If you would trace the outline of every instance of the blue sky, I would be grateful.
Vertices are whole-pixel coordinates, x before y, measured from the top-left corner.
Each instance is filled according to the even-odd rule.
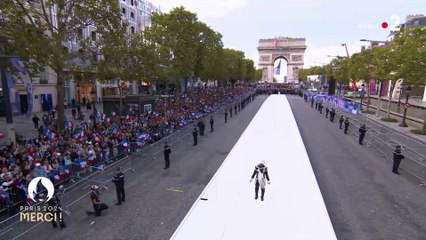
[[[346,42],[350,54],[360,51],[362,45],[367,45],[359,39],[385,40],[395,20],[390,18],[395,15],[404,23],[407,15],[412,14],[426,14],[426,0],[389,0],[385,1],[363,0],[352,1],[336,0],[204,0],[151,0],[155,5],[160,6],[162,11],[167,11],[174,7],[182,5],[189,10],[197,13],[200,20],[206,23],[215,30],[222,34],[225,46],[244,51],[246,56],[254,60],[257,65],[258,60],[257,47],[259,39],[279,36],[298,37],[305,37],[308,47],[305,53],[305,67],[327,63],[332,59],[326,55],[346,55],[345,48],[340,45]],[[390,26],[386,30],[380,26],[382,22],[388,22]]]

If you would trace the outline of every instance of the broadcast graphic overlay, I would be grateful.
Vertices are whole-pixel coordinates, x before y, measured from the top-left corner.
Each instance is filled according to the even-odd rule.
[[[400,18],[398,15],[393,15],[389,17],[389,21],[385,21],[374,23],[362,23],[358,24],[358,28],[363,29],[380,29],[393,31],[397,30],[401,23]]]
[[[20,222],[48,222],[55,221],[61,217],[62,213],[59,206],[49,206],[48,203],[54,197],[55,193],[55,189],[53,183],[48,178],[44,177],[38,177],[30,181],[28,188],[28,196],[36,205],[26,205],[20,207]]]

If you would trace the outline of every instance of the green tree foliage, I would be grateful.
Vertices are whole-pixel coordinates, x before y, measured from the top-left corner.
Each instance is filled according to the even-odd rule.
[[[223,50],[222,35],[219,33],[214,31],[203,22],[197,22],[198,31],[198,39],[196,42],[197,46],[197,52],[195,64],[194,69],[194,75],[195,77],[205,81],[219,79],[217,78],[221,76],[218,73],[223,65],[219,62],[223,62]]]
[[[227,69],[226,60],[226,53],[223,48],[222,35],[212,29],[204,23],[198,20],[197,15],[184,9],[183,7],[178,7],[168,13],[156,14],[152,15],[152,26],[145,29],[145,35],[147,40],[155,44],[160,50],[158,50],[162,67],[159,70],[158,76],[163,79],[167,83],[172,83],[179,79],[193,76],[204,81],[211,80],[219,80],[225,78]]]
[[[160,75],[169,79],[167,80],[176,80],[191,76],[194,72],[197,60],[197,53],[200,40],[200,31],[202,28],[195,13],[190,12],[181,7],[172,9],[169,13],[164,13],[160,14],[156,13],[152,15],[152,26],[145,29],[145,34],[148,41],[155,44],[160,49],[159,51],[163,64],[163,71]],[[201,68],[201,63],[199,67]]]
[[[384,80],[388,80],[394,77],[395,71],[397,67],[395,59],[395,53],[392,49],[390,45],[389,45],[373,49],[373,58],[375,59],[374,63],[376,66],[376,71],[375,73],[377,78],[380,79]]]
[[[155,44],[150,42],[145,39],[142,32],[133,34],[128,31],[127,23],[123,21],[117,28],[107,31],[101,33],[103,37],[101,41],[98,41],[98,50],[101,57],[101,60],[94,65],[96,68],[96,75],[100,81],[116,81],[120,97],[120,106],[119,113],[122,114],[122,94],[125,94],[126,86],[133,81],[141,82],[143,80],[150,80],[154,75],[158,65],[161,63]]]
[[[92,25],[96,25],[98,29],[114,29],[119,23],[121,18],[121,14],[116,0],[91,0],[79,1],[57,0],[42,0],[38,2],[27,0],[8,0],[1,2],[2,11],[6,18],[5,24],[2,25],[0,33],[9,42],[14,46],[8,54],[20,56],[30,62],[34,62],[42,66],[48,67],[55,72],[57,79],[57,87],[58,132],[62,133],[64,126],[64,86],[66,70],[85,66],[85,60],[92,58],[93,50],[89,39],[83,38],[81,34],[82,29]],[[80,49],[69,49],[63,44],[73,39],[80,47]]]
[[[262,80],[263,70],[261,69],[255,69],[255,79],[256,81],[260,81]]]
[[[248,81],[254,81],[256,78],[256,70],[254,66],[254,61],[250,59],[243,59],[245,68],[245,75],[243,80]]]
[[[338,81],[346,82],[346,84],[349,80],[349,59],[346,57],[337,57],[330,62],[329,66],[326,67],[326,72],[328,76],[332,76]]]
[[[225,60],[227,64],[227,71],[226,80],[230,80],[230,81],[234,82],[237,80],[243,80],[244,78],[245,73],[244,58],[244,52],[232,49],[231,49],[225,48],[227,49],[224,49],[225,56]]]
[[[301,69],[299,72],[299,80],[303,81],[307,81],[307,76],[310,75],[326,75],[326,70],[325,66],[312,66],[312,67],[304,69]]]
[[[405,83],[410,84],[426,84],[426,27],[414,27],[416,28],[403,29],[399,32],[395,36],[394,40],[390,46],[390,50],[393,54],[393,62],[396,66],[396,77],[404,79]]]
[[[371,79],[394,80],[403,78],[406,84],[425,84],[426,80],[426,27],[415,27],[413,28],[403,29],[396,33],[394,40],[387,45],[365,50],[359,53],[353,54],[350,58],[348,63],[348,69],[349,77],[358,80],[364,80],[368,83]],[[336,62],[332,62],[325,67],[335,69]],[[336,70],[339,75],[346,76],[340,70]]]

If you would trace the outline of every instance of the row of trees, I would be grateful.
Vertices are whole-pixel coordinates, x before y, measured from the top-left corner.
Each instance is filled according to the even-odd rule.
[[[371,79],[390,80],[388,79],[396,80],[403,77],[405,83],[410,85],[421,84],[425,84],[426,80],[426,27],[416,27],[414,28],[403,29],[396,34],[394,40],[385,46],[371,48],[354,54],[350,58],[344,57],[338,57],[334,59],[328,64],[324,66],[316,66],[301,70],[299,75],[301,80],[307,80],[307,75],[314,75],[316,74],[330,76],[334,76],[336,80],[348,83],[351,79],[358,80],[364,80],[368,83]]]
[[[0,38],[7,55],[19,56],[23,59],[31,78],[47,68],[54,72],[57,80],[58,122],[64,122],[64,84],[68,75],[93,76],[98,80],[116,80],[121,95],[123,83],[131,81],[150,81],[154,79],[162,83],[176,83],[180,80],[194,79],[231,81],[242,80],[253,80],[258,76],[252,60],[245,58],[244,53],[233,49],[224,48],[221,35],[199,20],[196,14],[179,7],[168,13],[155,13],[151,16],[152,24],[143,31],[135,33],[129,30],[129,23],[121,16],[118,0],[87,0],[83,1],[51,0],[32,1],[28,0],[12,0],[8,1],[0,1]],[[82,33],[92,26],[95,31],[87,35]],[[63,131],[63,124],[58,124],[59,132]],[[8,70],[13,71],[11,66]]]
[[[316,66],[301,70],[299,75],[301,80],[307,80],[307,75],[318,75],[333,76],[338,82],[348,83],[352,80],[364,80],[366,84],[367,94],[367,111],[369,111],[369,100],[370,94],[369,89],[369,84],[371,80],[391,80],[395,81],[402,78],[405,85],[426,85],[426,27],[415,27],[413,28],[401,29],[395,36],[393,41],[383,46],[367,49],[353,55],[349,58],[343,57],[338,57],[334,59],[328,64],[324,66]],[[390,108],[389,103],[385,120],[389,120]],[[426,121],[423,125],[423,132],[426,132]],[[393,85],[390,91],[393,92]],[[381,100],[379,95],[379,102]]]

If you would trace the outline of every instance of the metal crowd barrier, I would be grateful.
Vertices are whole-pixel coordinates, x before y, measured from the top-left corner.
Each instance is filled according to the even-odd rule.
[[[62,208],[64,214],[70,215],[71,213],[67,209],[74,204],[84,198],[88,198],[88,194],[90,194],[90,186],[94,184],[99,185],[102,189],[107,191],[109,190],[107,186],[108,182],[112,179],[116,172],[116,168],[120,168],[124,172],[135,172],[132,166],[132,159],[131,155],[124,155],[121,157],[117,156],[116,161],[109,160],[110,162],[102,168],[99,168],[87,175],[81,175],[75,178],[73,182],[61,189],[57,190],[58,192]],[[3,229],[0,233],[0,239],[16,239],[41,223],[32,223],[24,221],[20,221],[19,213],[12,216],[0,222],[0,229]],[[43,206],[44,204],[37,203],[32,206]]]
[[[173,146],[175,144],[183,142],[183,139],[188,136],[191,136],[193,128],[196,124],[198,120],[192,120],[185,126],[164,137],[158,141],[152,144],[147,145],[143,150],[142,156],[149,157],[147,158],[157,159],[157,155],[163,151],[162,147],[165,141],[169,146]],[[224,110],[232,108],[234,112],[234,107],[235,103],[241,101],[238,98],[238,100],[218,106],[214,112],[205,114],[200,119],[203,119],[206,125],[206,129],[208,129],[210,116],[213,116],[215,123],[217,123],[218,119],[224,119]],[[133,145],[137,143],[131,143]]]
[[[183,128],[164,134],[160,140],[138,149],[136,142],[130,142],[129,148],[122,151],[116,146],[114,146],[114,156],[105,161],[99,160],[90,163],[85,159],[87,165],[83,166],[78,162],[71,163],[67,168],[69,172],[61,177],[60,181],[53,182],[57,187],[62,185],[62,190],[60,190],[61,202],[63,209],[67,213],[66,209],[87,195],[91,185],[96,184],[107,190],[107,184],[112,178],[119,166],[123,172],[136,172],[132,167],[132,155],[137,154],[146,157],[150,157],[155,158],[162,150],[161,146],[166,140],[170,146],[177,143],[182,142],[185,137],[192,134],[192,129],[196,121],[192,121]],[[31,228],[34,227],[34,223],[24,222],[19,221],[19,214],[16,214],[0,222],[0,239],[10,239],[17,236]],[[206,114],[202,117],[206,123],[206,129],[207,129],[209,117],[213,116],[216,122],[224,116],[224,109],[228,109],[242,99],[238,99],[235,101],[219,105],[214,112]],[[14,207],[19,209],[19,203],[25,203],[26,199],[25,191],[20,189],[10,194],[17,200]],[[35,204],[32,206],[37,206],[41,204]]]

